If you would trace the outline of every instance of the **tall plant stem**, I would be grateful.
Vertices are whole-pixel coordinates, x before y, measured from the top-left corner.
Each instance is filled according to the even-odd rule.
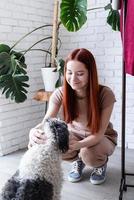
[[[42,51],[43,52],[51,55],[51,52],[47,50],[41,49],[31,49],[27,51]],[[20,53],[22,53],[26,51],[27,50],[24,50],[20,51]]]
[[[12,49],[25,38],[32,33],[38,30],[46,27],[50,27],[51,26],[52,27],[54,25],[50,24],[46,24],[48,25],[43,25],[34,29],[26,34],[17,41],[11,48]]]
[[[58,12],[59,2],[60,1],[56,0],[54,2],[54,10],[53,19],[53,23],[52,38],[52,44],[51,55],[52,53],[51,60],[51,66],[54,67],[55,65],[56,50],[57,46],[58,39],[57,35],[58,37],[58,29],[57,31],[58,25]]]
[[[87,11],[89,11],[101,9],[103,8],[104,10],[104,7],[99,7],[95,8],[87,9]]]
[[[33,47],[39,43],[46,40],[51,39],[53,38],[50,36],[48,37],[44,38],[38,41],[31,46],[25,51],[23,55],[27,54],[26,53],[32,49],[32,47]]]

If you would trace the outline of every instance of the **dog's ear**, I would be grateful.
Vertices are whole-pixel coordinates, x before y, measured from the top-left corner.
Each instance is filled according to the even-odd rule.
[[[58,146],[62,153],[65,153],[69,148],[69,132],[66,124],[64,123],[66,122],[63,122],[59,121],[59,122],[55,124],[56,134],[56,138],[58,145]]]

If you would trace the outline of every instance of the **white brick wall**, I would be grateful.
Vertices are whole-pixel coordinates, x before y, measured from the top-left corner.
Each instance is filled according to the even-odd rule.
[[[41,121],[44,115],[44,111],[45,105],[35,101],[31,99],[37,90],[44,87],[43,85],[40,68],[44,65],[44,55],[40,52],[29,52],[26,56],[26,62],[28,65],[28,73],[30,77],[30,81],[29,82],[30,86],[28,95],[28,99],[24,103],[18,104],[14,103],[9,100],[5,99],[5,97],[0,94],[0,156],[22,148],[26,147],[28,142],[28,138],[29,130],[34,126]],[[6,0],[4,1],[0,1],[0,43],[5,43],[11,45],[21,37],[28,32],[34,28],[42,25],[46,23],[52,23],[52,9],[53,9],[52,5],[53,1],[41,0],[22,0]],[[51,30],[47,29],[46,31],[39,31],[35,32],[30,36],[20,43],[16,48],[22,49],[26,49],[40,38],[43,38],[45,34],[51,34]]]
[[[121,145],[121,110],[122,88],[122,48],[120,34],[121,33],[112,31],[106,21],[107,12],[103,10],[96,10],[88,12],[88,21],[81,30],[76,33],[69,33],[61,26],[60,33],[62,43],[62,47],[60,53],[63,58],[72,50],[75,48],[80,47],[88,48],[95,56],[97,64],[100,83],[107,85],[113,89],[117,100],[111,119],[115,128],[119,132],[118,145]],[[32,100],[35,91],[43,87],[40,69],[43,66],[44,62],[43,54],[37,52],[27,53],[28,72],[30,76],[30,85],[27,102],[20,104],[15,104],[0,95],[0,155],[8,153],[24,147],[27,145],[28,139],[28,134],[31,127],[40,122],[44,114],[44,105]],[[7,0],[3,1],[0,1],[0,42],[5,42],[11,45],[24,34],[33,28],[52,21],[52,6],[53,0],[49,1],[45,0]],[[134,126],[133,128],[134,120],[134,77],[127,75],[127,89],[126,118],[126,146],[129,148],[134,148]],[[43,33],[39,31],[23,42],[17,47],[22,48],[26,48],[40,37],[41,37]],[[110,0],[91,0],[88,7],[94,7],[105,6]],[[49,33],[50,29],[46,32]]]

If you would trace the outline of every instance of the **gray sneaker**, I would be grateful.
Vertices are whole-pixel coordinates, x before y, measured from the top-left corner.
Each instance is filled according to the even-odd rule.
[[[105,165],[99,168],[94,168],[92,173],[91,174],[90,178],[90,182],[95,185],[96,185],[100,184],[104,182],[106,178],[106,172],[107,164],[105,164]]]
[[[83,160],[79,159],[75,161],[72,163],[72,169],[68,175],[68,181],[73,182],[77,182],[81,180],[82,176],[82,171],[85,166],[85,164],[81,161]]]

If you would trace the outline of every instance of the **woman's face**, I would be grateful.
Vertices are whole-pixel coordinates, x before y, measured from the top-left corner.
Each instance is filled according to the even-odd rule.
[[[88,83],[88,71],[83,63],[80,62],[75,60],[72,60],[67,62],[66,76],[66,80],[73,90],[80,90],[86,88]]]

